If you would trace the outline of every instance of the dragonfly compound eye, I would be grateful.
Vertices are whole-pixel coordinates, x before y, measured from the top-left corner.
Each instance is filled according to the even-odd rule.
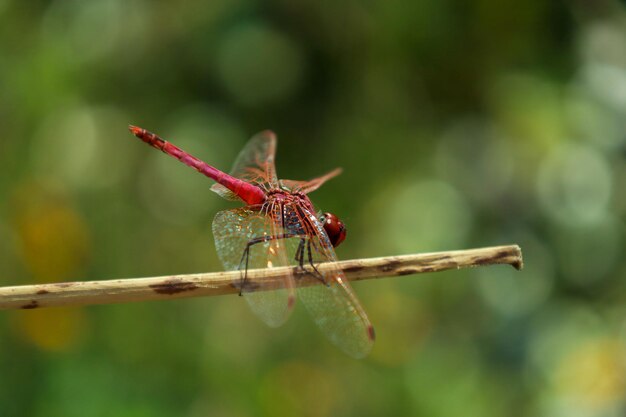
[[[323,226],[327,234],[332,245],[336,247],[345,239],[347,231],[342,221],[335,215],[331,213],[323,213],[321,219],[323,223]]]

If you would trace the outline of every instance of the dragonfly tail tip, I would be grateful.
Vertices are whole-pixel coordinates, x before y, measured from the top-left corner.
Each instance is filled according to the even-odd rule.
[[[130,132],[134,135],[137,136],[140,134],[142,129],[138,127],[133,125],[129,125],[128,127]]]

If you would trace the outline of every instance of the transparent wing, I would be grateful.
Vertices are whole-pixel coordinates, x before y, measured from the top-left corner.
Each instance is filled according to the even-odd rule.
[[[322,176],[313,179],[308,181],[302,181],[282,179],[280,180],[280,184],[285,187],[294,192],[297,191],[307,194],[317,189],[327,181],[340,174],[341,174],[342,170],[341,168],[337,168],[332,171]]]
[[[230,173],[232,176],[263,187],[267,189],[278,187],[278,181],[275,168],[276,135],[271,131],[267,130],[259,133],[252,137],[239,154]],[[214,184],[210,189],[224,198],[231,200],[240,200],[237,196],[225,187],[219,184]]]
[[[248,269],[279,267],[290,265],[292,257],[299,243],[299,239],[272,239],[284,234],[282,228],[273,219],[276,214],[277,207],[269,206],[265,212],[258,211],[259,207],[248,207],[222,211],[215,216],[212,228],[218,255],[226,270],[242,270],[241,277],[234,280],[233,285],[238,287],[254,313],[270,326],[277,327],[285,322],[293,308],[295,299],[295,287],[293,277],[289,276],[270,287],[245,277],[246,261]],[[263,285],[263,291],[256,291]]]
[[[352,357],[362,358],[370,352],[375,337],[373,327],[359,301],[341,270],[334,266],[337,260],[334,250],[321,224],[315,215],[300,207],[298,211],[302,223],[307,230],[308,238],[304,253],[305,267],[309,262],[310,257],[315,265],[324,262],[329,263],[320,270],[322,276],[304,275],[296,275],[298,282],[298,296],[300,300],[306,307],[315,322],[330,341]],[[310,264],[306,269],[311,270]]]

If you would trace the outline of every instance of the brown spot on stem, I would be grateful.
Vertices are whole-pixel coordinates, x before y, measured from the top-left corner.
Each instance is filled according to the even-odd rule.
[[[379,267],[379,270],[383,272],[387,272],[392,271],[399,267],[401,264],[401,262],[397,261],[390,261],[386,263],[386,264]]]
[[[36,294],[41,295],[47,294],[50,292],[44,289],[41,289],[36,292]]]
[[[343,272],[346,273],[354,273],[359,272],[365,269],[365,267],[357,265],[349,267],[343,269]]]
[[[495,257],[491,257],[487,259],[483,258],[475,258],[471,260],[471,264],[474,266],[481,266],[494,264],[498,263],[495,261],[497,260]]]
[[[248,279],[246,280],[241,279],[236,281],[231,282],[231,287],[237,289],[240,293],[245,292],[251,292],[258,291],[261,287],[261,285]]]
[[[448,255],[442,255],[444,256],[439,256],[433,259],[434,262],[437,262],[442,263],[448,265],[457,263]]]
[[[523,267],[523,262],[521,258],[521,254],[516,254],[515,251],[503,250],[496,253],[493,257],[494,261],[502,261],[500,263],[507,263],[511,265],[518,270],[521,270]]]
[[[472,260],[475,265],[488,265],[493,264],[508,263],[507,259],[511,254],[507,251],[500,251],[495,253],[487,258],[476,258]]]
[[[196,284],[179,279],[168,279],[161,283],[150,285],[150,286],[156,293],[168,295],[178,294],[179,293],[188,291],[192,291],[198,288]]]
[[[35,300],[31,300],[29,303],[22,306],[20,307],[23,309],[34,309],[38,307],[39,305]]]

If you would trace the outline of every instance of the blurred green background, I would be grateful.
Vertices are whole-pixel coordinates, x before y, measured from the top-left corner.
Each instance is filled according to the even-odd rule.
[[[1,0],[0,5],[0,285],[149,276],[220,270],[209,226],[216,211],[236,206],[209,191],[210,181],[133,138],[126,129],[129,122],[150,129],[219,168],[228,170],[241,147],[253,133],[270,127],[279,135],[277,167],[282,178],[308,179],[341,165],[345,172],[311,195],[317,207],[337,213],[349,226],[348,239],[336,252],[343,259],[520,243],[527,267],[520,273],[504,266],[364,282],[353,285],[377,330],[378,342],[367,360],[352,360],[328,343],[300,307],[282,329],[266,328],[237,296],[77,308],[3,312],[0,316],[0,416],[373,416],[377,415],[454,416],[623,416],[626,412],[626,269],[624,232],[626,168],[626,9],[623,2],[477,0],[470,2],[448,0],[343,2],[222,0],[178,2],[57,0],[52,2]]]

